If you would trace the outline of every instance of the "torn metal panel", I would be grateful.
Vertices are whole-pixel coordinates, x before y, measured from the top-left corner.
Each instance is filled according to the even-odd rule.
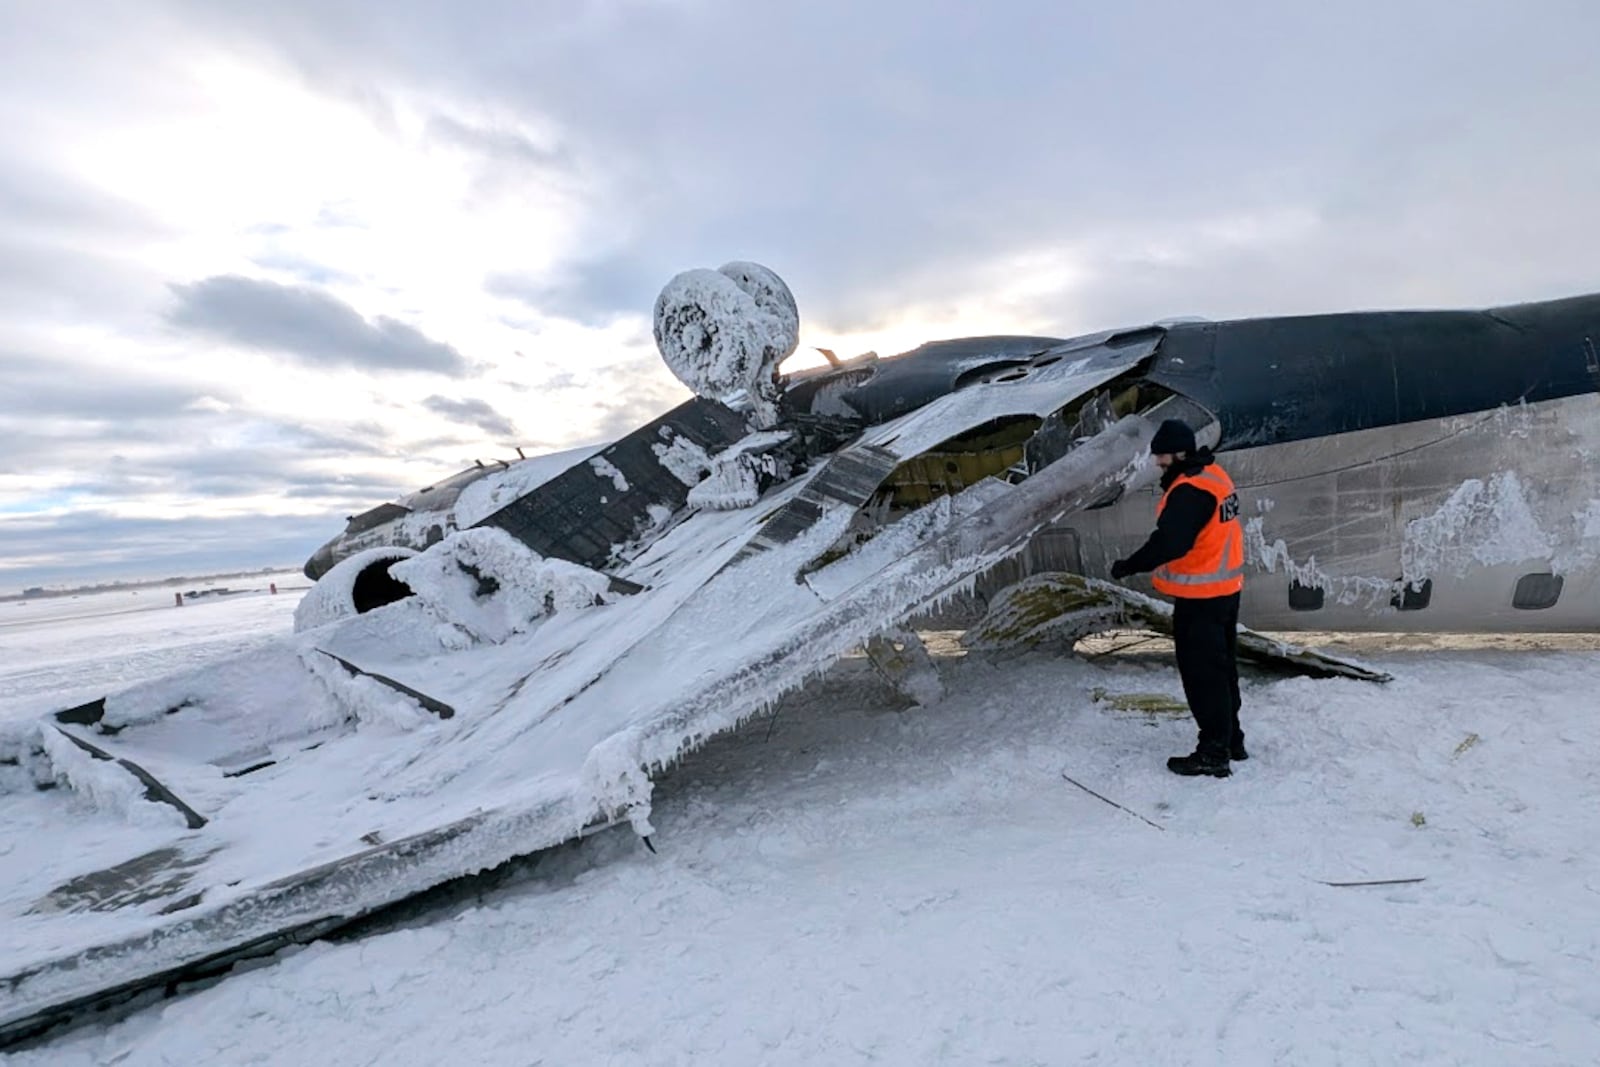
[[[863,647],[869,661],[877,671],[901,696],[920,706],[927,707],[942,701],[945,692],[942,680],[925,644],[914,630],[898,628],[892,631],[869,638]]]
[[[613,562],[617,550],[661,522],[660,508],[669,514],[683,506],[695,477],[686,479],[663,460],[662,452],[681,441],[704,454],[717,452],[744,438],[749,431],[746,417],[715,401],[695,398],[625,436],[599,453],[609,477],[590,463],[579,463],[477,523],[506,530],[542,556],[562,559],[599,570]]]
[[[344,658],[322,649],[317,649],[324,655],[338,663],[351,677],[366,677],[396,692],[413,700],[426,710],[441,719],[452,719],[455,715],[455,709],[448,704],[385,675],[365,670]],[[259,769],[263,764],[249,769]]]
[[[169,788],[142,767],[128,759],[115,757],[98,746],[58,726],[55,730],[74,745],[88,753],[96,760],[115,762],[143,785],[145,798],[153,802],[166,804],[177,810],[183,817],[189,829],[194,830],[205,826],[208,820],[183,801]]]
[[[958,498],[928,505],[928,522],[905,520],[806,581],[809,569],[855,511],[859,491],[821,497],[828,523],[730,567],[730,561],[764,526],[758,510],[694,512],[676,524],[646,560],[652,587],[495,646],[450,650],[427,644],[438,627],[413,597],[290,640],[306,661],[280,650],[269,657],[276,668],[304,673],[329,647],[367,676],[382,676],[456,710],[453,716],[378,721],[384,745],[356,749],[373,772],[353,794],[336,784],[354,773],[345,740],[363,735],[364,723],[341,716],[337,694],[311,694],[324,732],[313,738],[290,729],[268,747],[235,745],[230,734],[202,750],[229,759],[192,768],[219,805],[216,834],[228,847],[199,866],[180,896],[182,910],[51,940],[53,955],[8,954],[0,1037],[169,975],[187,975],[257,946],[273,946],[350,919],[459,875],[559,844],[624,811],[636,826],[648,826],[649,768],[661,766],[821,672],[874,635],[884,634],[1023,546],[1042,524],[1102,497],[1135,474],[1153,427],[1136,416],[1119,422],[1015,486],[991,478]],[[909,417],[869,445],[893,453],[895,461],[1012,411],[1066,403],[1120,369],[1114,362],[1041,373],[1034,381],[973,388],[936,419]],[[118,741],[142,745],[181,718],[199,725],[235,710],[204,694],[180,717],[137,718]],[[270,798],[289,796],[306,811],[303,826],[261,825]],[[504,697],[491,707],[463,707],[449,681],[469,677],[473,693],[503,687]],[[739,641],[706,643],[715,627],[738,627]],[[699,673],[662,670],[693,656]],[[804,480],[781,491],[798,496]]]
[[[989,613],[963,636],[962,643],[973,650],[992,651],[1056,641],[1074,641],[1109,629],[1140,628],[1171,636],[1172,606],[1114,584],[1071,574],[1056,573],[1034,575],[1000,592],[991,603]],[[1340,676],[1379,682],[1388,681],[1392,676],[1347,659],[1281,642],[1241,626],[1238,638],[1239,657],[1262,665],[1317,676]]]

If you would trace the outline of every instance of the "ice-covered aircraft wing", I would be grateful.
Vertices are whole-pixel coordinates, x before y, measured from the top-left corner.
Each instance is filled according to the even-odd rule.
[[[0,892],[8,936],[0,951],[0,1041],[151,984],[318,933],[446,880],[564,841],[621,817],[648,831],[651,771],[738,722],[875,634],[891,628],[1022,546],[1041,524],[1101,497],[1131,476],[1151,430],[1138,416],[1121,421],[1015,485],[991,479],[913,512],[846,554],[823,562],[867,492],[900,461],[996,419],[1049,414],[1134,366],[1149,348],[1076,352],[1015,379],[977,384],[873,430],[854,445],[745,510],[689,513],[619,575],[647,588],[631,596],[576,598],[537,620],[501,627],[547,560],[501,570],[493,592],[447,557],[465,545],[523,550],[498,530],[467,531],[411,561],[440,575],[432,590],[363,616],[297,635],[241,659],[109,697],[91,722],[8,725],[0,744],[11,760],[0,839],[11,873]],[[172,804],[152,802],[133,764],[203,820],[199,828]],[[775,538],[772,529],[798,508],[807,519]],[[852,482],[840,473],[858,460],[878,463]],[[557,582],[534,591],[558,601],[572,591]],[[99,759],[62,731],[101,750]]]

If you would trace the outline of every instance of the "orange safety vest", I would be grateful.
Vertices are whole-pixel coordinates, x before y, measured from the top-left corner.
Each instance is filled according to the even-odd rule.
[[[1215,496],[1218,506],[1190,549],[1184,556],[1157,569],[1152,576],[1152,583],[1158,591],[1169,596],[1185,598],[1213,598],[1242,591],[1244,555],[1241,524],[1238,518],[1239,506],[1233,481],[1219,466],[1212,463],[1195,475],[1180,475],[1169,487],[1157,507],[1158,519],[1172,490],[1183,484],[1192,484]]]

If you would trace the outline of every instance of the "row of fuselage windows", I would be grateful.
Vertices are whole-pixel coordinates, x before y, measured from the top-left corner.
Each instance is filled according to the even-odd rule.
[[[1513,592],[1512,607],[1518,610],[1543,610],[1556,606],[1563,587],[1563,576],[1546,573],[1525,574],[1519,579]],[[1391,597],[1391,606],[1400,611],[1419,611],[1427,608],[1431,602],[1433,584],[1430,578],[1418,584],[1406,584]],[[1292,582],[1289,588],[1289,607],[1296,611],[1316,611],[1324,606],[1325,592],[1324,588]]]

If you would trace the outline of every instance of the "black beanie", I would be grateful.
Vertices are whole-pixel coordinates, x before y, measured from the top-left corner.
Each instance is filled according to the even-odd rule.
[[[1160,424],[1150,443],[1150,451],[1154,454],[1174,454],[1178,453],[1193,454],[1196,450],[1196,441],[1193,431],[1186,423],[1175,419],[1167,419]]]

